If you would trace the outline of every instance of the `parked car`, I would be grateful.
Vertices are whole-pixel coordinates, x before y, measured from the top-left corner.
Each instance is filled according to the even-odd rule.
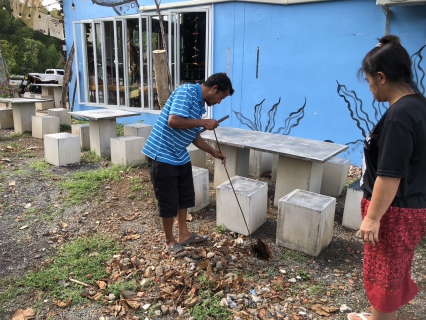
[[[50,82],[50,83],[61,84],[63,83],[64,70],[62,69],[47,69],[42,77],[42,81],[45,83]]]

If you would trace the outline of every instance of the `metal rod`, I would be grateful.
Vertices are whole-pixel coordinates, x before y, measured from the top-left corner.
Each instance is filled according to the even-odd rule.
[[[222,118],[216,121],[220,122],[219,123],[229,118],[229,115],[227,115]],[[203,129],[199,131],[198,134],[200,134],[208,129]]]

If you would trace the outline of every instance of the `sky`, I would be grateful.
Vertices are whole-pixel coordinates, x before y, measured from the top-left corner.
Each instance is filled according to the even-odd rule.
[[[60,7],[59,4],[57,0],[43,0],[42,2],[43,6],[45,6],[50,12],[53,9],[58,9],[59,11]]]

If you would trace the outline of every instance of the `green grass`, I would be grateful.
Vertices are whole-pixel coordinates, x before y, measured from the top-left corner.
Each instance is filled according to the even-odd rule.
[[[221,225],[217,226],[216,229],[216,233],[222,234],[220,233],[225,233],[227,229],[226,228],[222,223]]]
[[[131,191],[134,192],[141,191],[143,189],[143,185],[141,184],[141,180],[138,178],[131,178],[129,182],[130,182],[131,187]]]
[[[71,132],[71,127],[70,125],[62,124],[60,126],[60,132]]]
[[[47,170],[50,166],[46,161],[42,160],[37,160],[30,164],[30,168],[32,168],[39,172],[43,172]]]
[[[9,136],[7,137],[0,137],[0,141],[6,141],[11,140],[17,138],[26,138],[30,137],[30,135],[26,133],[14,133]]]
[[[83,153],[83,154],[81,158],[81,163],[96,163],[101,161],[101,157],[97,155],[94,151],[90,151]]]
[[[209,292],[203,292],[201,302],[188,310],[191,316],[198,320],[216,320],[216,319],[220,320],[231,319],[232,317],[231,313],[224,307],[220,306],[220,302],[223,297],[219,295],[215,296],[211,296]]]
[[[301,262],[305,262],[309,260],[308,259],[307,256],[303,253],[295,251],[287,250],[287,251],[279,256],[278,259],[283,260],[283,262],[287,262],[289,263],[295,261]]]
[[[57,185],[68,191],[65,201],[68,205],[82,203],[100,194],[99,188],[104,184],[112,180],[119,180],[120,176],[119,172],[125,170],[125,166],[111,166],[111,167],[94,170],[93,171],[79,172],[75,173],[68,178]]]
[[[6,279],[0,281],[0,287],[4,288],[0,295],[0,305],[11,300],[20,293],[31,291],[37,291],[42,294],[44,298],[55,298],[65,301],[72,299],[74,304],[88,301],[81,297],[82,287],[69,281],[70,277],[83,282],[87,282],[86,275],[92,274],[91,282],[104,278],[108,276],[105,271],[105,263],[115,254],[120,250],[119,242],[112,238],[99,235],[88,238],[79,238],[63,246],[45,265],[37,271],[29,271],[25,276],[20,279]],[[62,280],[70,284],[68,287],[57,283]]]
[[[124,125],[128,123],[124,122],[123,123],[119,124],[121,123],[117,123],[116,130],[117,135],[118,137],[123,136],[124,136]]]

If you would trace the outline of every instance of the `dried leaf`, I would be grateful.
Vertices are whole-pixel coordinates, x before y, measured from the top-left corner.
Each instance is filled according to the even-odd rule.
[[[24,320],[31,319],[35,317],[35,313],[33,309],[32,308],[29,308],[25,309],[18,309],[17,312],[16,310],[12,316],[12,320]]]
[[[184,302],[185,307],[190,308],[194,307],[198,302],[200,300],[196,297],[191,299],[189,299]]]
[[[67,307],[71,304],[72,300],[72,299],[67,300],[69,301],[62,301],[54,298],[52,301],[52,303],[56,305],[61,308],[65,308]]]
[[[98,301],[103,295],[101,292],[97,292],[96,294],[92,296],[89,295],[86,297],[94,301]]]
[[[103,281],[96,281],[97,286],[98,284],[99,289],[105,289],[107,285],[107,283]]]
[[[206,270],[209,265],[209,261],[208,260],[204,260],[200,262],[197,266],[195,271],[198,272],[196,271],[202,270]]]
[[[260,309],[258,313],[258,317],[263,320],[264,318],[265,320],[266,314],[266,310],[264,309]]]
[[[25,225],[19,228],[19,230],[21,230],[25,229],[29,227],[29,225]]]
[[[9,183],[9,186],[14,186],[17,184],[15,183],[17,182],[13,181]]]
[[[139,216],[140,218],[140,214],[135,214],[135,215],[128,217],[123,217],[121,218],[125,221],[132,221],[138,218]]]
[[[123,239],[123,241],[127,241],[134,240],[141,238],[141,235],[139,234],[133,234],[131,235],[125,236]]]
[[[133,300],[129,299],[127,299],[126,302],[132,309],[137,309],[139,308],[141,304],[140,301]]]
[[[193,220],[193,219],[192,215],[188,213],[186,217],[186,221],[190,221],[189,222]]]
[[[7,158],[3,158],[1,159],[0,160],[0,161],[7,162],[13,162],[9,159]]]
[[[68,224],[64,223],[66,222],[60,221],[59,224],[63,230],[64,229],[68,226]]]

